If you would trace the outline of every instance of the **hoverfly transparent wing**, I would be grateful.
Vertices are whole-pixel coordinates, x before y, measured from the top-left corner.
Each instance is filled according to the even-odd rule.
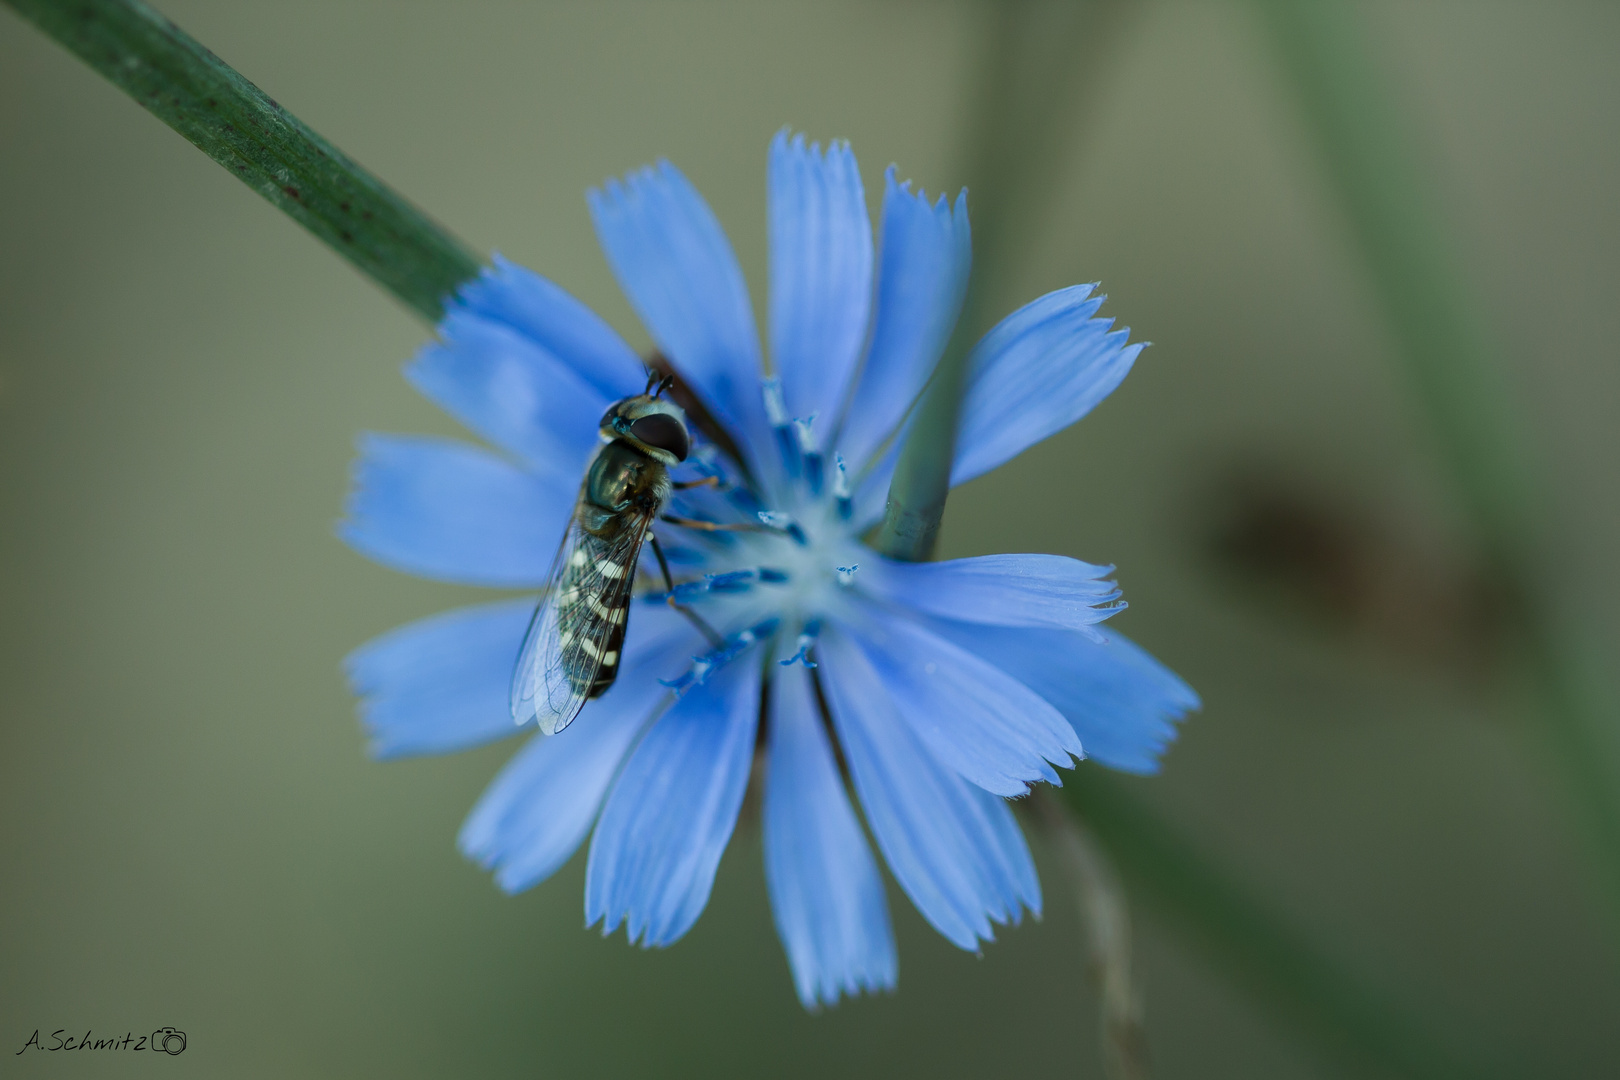
[[[526,635],[513,676],[510,698],[514,722],[520,725],[533,718],[544,733],[555,734],[571,724],[589,698],[605,692],[617,675],[637,560],[653,520],[653,512],[624,513],[616,538],[607,542],[582,528],[577,514],[571,522]]]

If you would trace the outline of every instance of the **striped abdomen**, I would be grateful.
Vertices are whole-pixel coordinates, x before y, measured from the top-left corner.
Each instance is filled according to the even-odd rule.
[[[617,675],[627,623],[630,598],[629,580],[635,568],[622,562],[623,553],[599,537],[585,531],[569,555],[557,599],[563,666],[573,690],[595,698],[611,687]]]

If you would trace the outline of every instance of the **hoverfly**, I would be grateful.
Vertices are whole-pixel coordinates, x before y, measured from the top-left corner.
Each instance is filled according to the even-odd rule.
[[[574,512],[524,640],[513,677],[510,699],[514,721],[520,725],[534,717],[542,731],[554,735],[572,722],[589,699],[605,694],[615,681],[625,636],[633,581],[643,545],[651,538],[667,585],[670,577],[651,531],[674,487],[667,470],[687,458],[691,444],[683,409],[662,396],[670,383],[653,373],[645,393],[613,403],[599,423],[603,443],[587,470]]]

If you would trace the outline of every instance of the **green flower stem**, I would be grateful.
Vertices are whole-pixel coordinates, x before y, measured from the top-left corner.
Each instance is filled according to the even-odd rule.
[[[1131,892],[1195,942],[1215,966],[1309,1036],[1328,1065],[1372,1074],[1433,1080],[1494,1077],[1502,1074],[1464,1062],[1437,1045],[1407,1014],[1334,963],[1307,938],[1265,907],[1131,794],[1122,781],[1101,768],[1085,766],[1059,793],[1106,849],[1131,886]]]
[[[1029,0],[1004,0],[984,6],[986,46],[966,142],[965,164],[974,234],[973,268],[956,331],[934,373],[898,458],[877,546],[888,556],[913,562],[932,558],[947,498],[966,363],[972,345],[994,320],[995,289],[1017,257],[1011,241],[1028,233],[1032,218],[1046,206],[1044,196],[1061,173],[1064,136],[1072,136],[1075,123],[1074,103],[1084,97],[1083,89],[1107,68],[1110,36],[1127,15],[1123,0],[1096,0],[1090,3],[1053,4]]]
[[[132,97],[136,101],[426,319],[437,322],[445,298],[480,271],[480,261],[465,246],[370,173],[361,168],[163,16],[138,0],[4,0],[7,4]]]
[[[1557,610],[1536,576],[1544,562],[1540,505],[1530,461],[1492,337],[1445,234],[1439,199],[1412,149],[1416,142],[1377,68],[1355,12],[1341,0],[1261,0],[1260,7],[1351,224],[1396,338],[1399,354],[1498,582],[1503,582],[1523,636],[1524,658],[1544,702],[1541,732],[1563,774],[1577,819],[1615,915],[1620,916],[1620,713],[1609,678],[1579,630]]]

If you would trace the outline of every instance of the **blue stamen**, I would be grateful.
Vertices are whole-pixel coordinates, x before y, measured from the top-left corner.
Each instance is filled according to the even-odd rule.
[[[779,662],[781,666],[788,667],[796,663],[801,663],[808,669],[813,669],[817,667],[817,663],[809,659],[808,652],[814,645],[819,634],[820,624],[819,620],[812,620],[805,625],[803,630],[798,636],[795,644],[797,650],[794,655],[787,659]]]
[[[779,378],[764,378],[762,385],[765,409],[768,421],[774,429],[788,426],[789,420]]]
[[[815,420],[819,414],[812,413],[808,418],[796,418],[792,421],[797,441],[801,452],[807,454],[819,452],[819,447],[813,433],[812,427]]]
[[[834,475],[833,490],[839,515],[842,520],[849,520],[853,514],[853,506],[848,481],[846,466],[843,457],[835,454],[836,471]]]
[[[804,478],[810,493],[813,497],[820,497],[824,486],[825,464],[822,453],[816,452],[803,455]]]
[[[812,429],[817,414],[812,414],[808,419],[794,419],[793,425],[799,452],[803,465],[803,474],[808,488],[812,496],[819,496],[823,485],[824,461]]]
[[[859,570],[859,564],[857,563],[847,567],[841,566],[835,568],[837,572],[840,576],[839,583],[844,586],[848,586],[852,584],[854,574]]]
[[[661,684],[672,689],[678,698],[695,686],[702,685],[714,672],[758,642],[773,633],[780,621],[773,616],[749,628],[727,637],[719,647],[701,655],[694,656],[691,668],[675,680],[658,680]]]
[[[796,478],[800,475],[801,465],[798,445],[793,435],[779,380],[774,378],[763,380],[763,392],[765,409],[768,421],[772,427],[788,478]]]
[[[670,592],[652,592],[644,595],[648,603],[666,603],[672,600],[677,604],[683,604],[710,594],[735,594],[749,591],[755,582],[766,584],[780,584],[790,579],[788,573],[778,568],[759,568],[707,574],[700,579],[676,584]]]
[[[806,535],[802,528],[790,514],[778,511],[762,511],[757,514],[759,520],[768,527],[784,532],[796,541],[800,546],[806,546],[808,542]]]

